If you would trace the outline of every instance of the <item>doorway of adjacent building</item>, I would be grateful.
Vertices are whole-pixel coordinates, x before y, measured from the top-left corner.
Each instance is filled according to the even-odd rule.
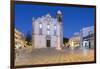
[[[47,40],[46,43],[47,47],[50,47],[50,40]]]

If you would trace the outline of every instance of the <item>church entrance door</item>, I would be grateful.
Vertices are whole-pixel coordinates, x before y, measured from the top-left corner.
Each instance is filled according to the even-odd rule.
[[[47,39],[46,45],[48,46],[46,47],[50,47],[50,40]]]

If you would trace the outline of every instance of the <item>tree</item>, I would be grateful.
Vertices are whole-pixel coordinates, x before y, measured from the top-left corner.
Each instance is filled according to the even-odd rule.
[[[26,35],[26,40],[28,45],[31,45],[32,43],[32,35],[30,31],[28,31]]]
[[[63,44],[68,43],[69,39],[65,37],[63,39]]]

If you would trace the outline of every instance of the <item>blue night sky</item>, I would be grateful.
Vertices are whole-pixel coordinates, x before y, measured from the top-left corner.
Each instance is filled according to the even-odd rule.
[[[48,12],[52,17],[56,17],[56,12],[59,10],[61,10],[63,15],[63,27],[64,37],[69,37],[74,36],[72,35],[76,32],[77,32],[81,31],[79,30],[85,27],[92,26],[94,25],[94,15],[95,9],[93,8],[79,7],[65,6],[67,7],[61,6],[54,6],[40,5],[24,4],[15,4],[15,28],[25,34],[29,31],[33,32],[32,31],[32,17],[36,18],[35,19],[41,16],[43,16],[47,14]]]

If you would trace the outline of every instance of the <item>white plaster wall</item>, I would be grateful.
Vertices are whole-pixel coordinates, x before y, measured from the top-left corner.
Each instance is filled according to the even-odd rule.
[[[52,19],[51,28],[50,27],[51,31],[51,35],[54,35],[54,24],[58,24],[57,23],[55,19]]]
[[[42,29],[43,35],[46,35],[47,33],[47,24],[44,18],[42,23],[43,27]]]
[[[57,47],[57,37],[55,36],[51,36],[51,47]]]
[[[34,31],[34,33],[36,36],[39,32],[38,27],[39,29],[39,25],[37,21],[33,22],[34,27],[33,25]]]
[[[41,35],[43,36],[39,35],[41,36],[37,35],[34,35],[34,45],[33,43],[35,49],[36,48],[46,48],[46,41],[45,36]]]
[[[34,32],[32,40],[33,39],[34,40],[33,44],[33,48],[45,48],[46,46],[45,31],[44,25],[45,27],[45,25],[39,17],[38,20],[37,18],[35,22],[33,22],[34,24]],[[39,24],[41,20],[42,26],[42,35],[39,35]]]

